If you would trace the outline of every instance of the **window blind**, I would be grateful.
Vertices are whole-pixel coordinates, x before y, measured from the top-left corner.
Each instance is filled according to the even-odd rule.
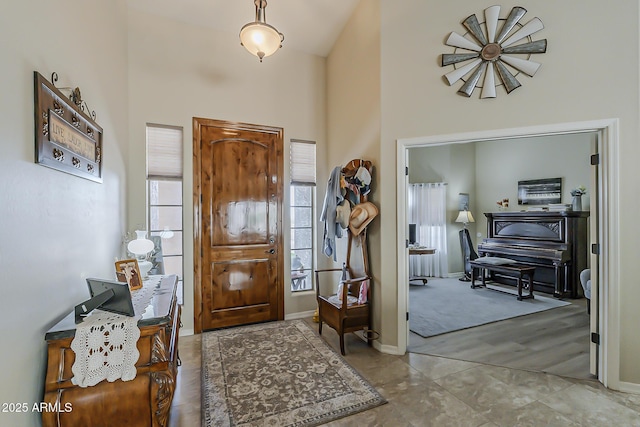
[[[290,182],[294,185],[307,185],[316,186],[316,143],[311,141],[303,141],[291,140],[290,151]]]
[[[183,133],[181,128],[171,127],[156,125],[147,125],[147,179],[162,178],[181,178],[183,173],[182,169],[183,161]]]

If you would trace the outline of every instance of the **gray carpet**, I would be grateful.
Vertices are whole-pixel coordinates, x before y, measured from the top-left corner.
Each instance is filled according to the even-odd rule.
[[[429,337],[520,316],[543,311],[567,305],[568,303],[534,291],[535,298],[521,301],[516,300],[516,287],[487,285],[491,289],[483,288],[470,289],[470,282],[462,282],[456,279],[429,278],[427,285],[411,285],[409,290],[410,310],[410,330],[423,337]],[[492,289],[501,289],[507,292],[502,292]],[[527,294],[528,290],[522,293]]]

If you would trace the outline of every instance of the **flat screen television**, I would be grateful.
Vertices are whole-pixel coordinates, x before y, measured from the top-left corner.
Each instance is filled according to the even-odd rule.
[[[135,313],[128,284],[125,282],[121,282],[102,279],[88,278],[86,280],[91,297],[93,298],[107,291],[112,290],[114,295],[98,307],[94,307],[104,310],[128,316],[134,316]]]

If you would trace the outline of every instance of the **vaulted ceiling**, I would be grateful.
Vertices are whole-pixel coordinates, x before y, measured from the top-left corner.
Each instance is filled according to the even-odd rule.
[[[283,47],[321,56],[327,56],[359,0],[269,0],[266,10],[266,22],[275,27],[285,36]],[[128,0],[128,6],[138,10],[178,20],[190,24],[212,28],[218,31],[238,33],[242,25],[255,20],[255,6],[253,0]]]

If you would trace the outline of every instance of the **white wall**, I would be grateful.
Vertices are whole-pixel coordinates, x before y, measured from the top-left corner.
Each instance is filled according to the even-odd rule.
[[[583,185],[588,189],[587,194],[582,197],[583,210],[589,210],[591,193],[590,185],[591,177],[590,156],[595,139],[595,133],[562,135],[513,140],[485,141],[476,144],[477,179],[476,184],[479,212],[476,216],[478,231],[486,238],[486,218],[482,212],[495,212],[497,208],[496,201],[506,198],[510,200],[508,211],[520,211],[528,207],[517,204],[517,182],[523,180],[549,178],[562,178],[562,203],[572,203],[571,190]]]
[[[408,158],[409,164],[409,183],[442,182],[447,182],[447,252],[448,272],[452,274],[460,274],[464,271],[460,244],[459,233],[463,225],[454,222],[459,212],[459,193],[469,193],[469,211],[477,217],[478,210],[476,188],[476,167],[475,144],[451,144],[441,146],[410,149]],[[473,240],[477,229],[477,223],[469,223],[467,227]]]
[[[131,10],[128,17],[129,39],[130,117],[130,147],[129,224],[145,224],[145,123],[155,123],[181,126],[184,130],[184,237],[184,262],[185,304],[182,316],[185,330],[193,329],[193,212],[192,117],[199,117],[282,127],[284,131],[285,183],[288,183],[289,139],[316,140],[319,166],[325,164],[325,58],[300,53],[284,47],[262,63],[240,46],[237,34],[217,32],[203,27],[198,27]],[[286,255],[284,280],[285,288],[285,314],[315,310],[315,293],[292,294],[289,290],[290,276],[289,269],[290,257]],[[318,177],[318,203],[321,203],[328,174],[320,167]],[[285,254],[289,253],[289,211],[284,208]],[[285,207],[288,204],[288,185],[286,185]]]
[[[5,4],[0,15],[0,59],[0,91],[3,101],[0,106],[0,182],[0,270],[2,274],[2,295],[0,299],[1,339],[4,349],[0,355],[0,403],[23,402],[31,405],[42,400],[46,358],[44,334],[56,322],[89,296],[84,278],[88,276],[114,278],[114,258],[120,253],[122,233],[125,229],[126,202],[125,198],[127,134],[126,18],[124,1],[64,0],[53,2],[25,0]],[[58,87],[79,86],[83,97],[97,114],[97,122],[103,129],[103,185],[41,166],[34,163],[34,70],[49,79],[53,70],[59,74]],[[39,424],[39,413],[11,414],[0,412],[0,426],[30,426]]]
[[[396,139],[402,138],[443,135],[474,131],[499,129],[610,118],[620,118],[619,168],[612,172],[619,176],[620,195],[632,195],[638,184],[636,161],[640,155],[638,120],[639,107],[638,48],[639,41],[638,2],[630,0],[611,2],[567,0],[562,2],[543,0],[530,4],[524,22],[538,16],[546,27],[533,38],[548,38],[548,52],[535,57],[543,64],[534,78],[519,75],[523,86],[510,94],[499,88],[497,99],[480,100],[476,94],[469,99],[456,95],[459,85],[450,88],[441,77],[453,67],[439,67],[439,54],[453,52],[443,42],[451,31],[466,32],[460,22],[472,13],[482,16],[482,6],[470,0],[449,3],[432,0],[400,0],[381,3],[382,107],[381,176],[380,200],[381,208],[381,241],[396,242]],[[611,361],[615,367],[619,361],[620,381],[640,384],[640,368],[637,363],[640,346],[638,336],[640,287],[636,286],[636,247],[640,232],[634,220],[640,200],[635,197],[621,196],[619,208],[611,213],[619,222],[621,233],[612,237],[612,244],[617,246],[620,256],[618,264],[610,267],[618,269],[620,305],[610,309],[620,314],[620,359]],[[397,247],[384,244],[381,256],[385,261],[381,274],[383,298],[397,305]],[[397,343],[398,315],[391,309],[382,313],[383,333],[381,339],[390,345]],[[515,4],[503,3],[503,16]]]

